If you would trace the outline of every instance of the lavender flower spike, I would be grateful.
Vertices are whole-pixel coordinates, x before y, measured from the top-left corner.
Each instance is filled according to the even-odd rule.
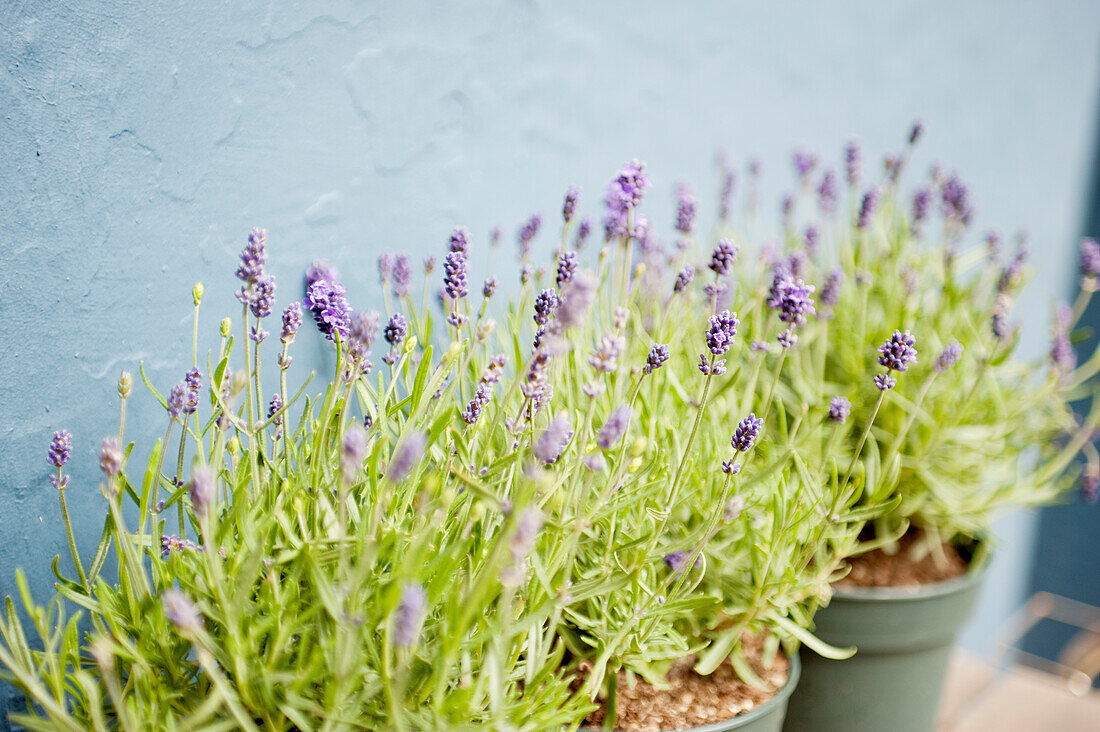
[[[577,269],[578,265],[578,259],[576,253],[568,251],[562,253],[559,258],[557,270],[556,283],[559,288],[572,280]]]
[[[177,588],[170,588],[163,593],[162,600],[163,610],[167,620],[177,627],[179,631],[190,634],[197,633],[203,629],[202,615],[189,597]]]
[[[197,516],[203,518],[216,499],[216,485],[215,476],[209,468],[204,466],[196,466],[191,473],[190,489],[192,505]]]
[[[517,587],[523,582],[525,575],[527,558],[534,549],[538,534],[543,522],[543,517],[535,508],[527,508],[518,517],[515,532],[509,542],[509,547],[512,563],[502,571],[501,581],[505,586]]]
[[[666,344],[657,344],[652,347],[647,356],[646,363],[642,370],[646,374],[650,374],[658,369],[669,359],[670,355],[669,346]]]
[[[563,413],[559,413],[541,435],[535,444],[534,451],[535,456],[538,460],[547,465],[555,463],[561,456],[572,440],[573,434],[572,424],[567,415]]]
[[[1080,247],[1080,266],[1084,276],[1090,278],[1096,278],[1100,277],[1100,246],[1094,238],[1086,238],[1082,240]]]
[[[68,431],[64,430],[54,432],[48,451],[48,459],[50,464],[57,468],[61,468],[71,459],[72,449],[72,436]]]
[[[396,347],[401,345],[405,339],[408,333],[408,324],[404,317],[399,313],[394,313],[388,322],[384,332],[384,338],[390,345]]]
[[[851,405],[847,398],[840,396],[834,396],[831,401],[828,412],[828,418],[835,423],[842,424],[846,421],[850,413]]]
[[[752,448],[759,436],[763,423],[763,418],[757,418],[754,413],[750,413],[747,417],[740,422],[731,439],[731,444],[734,449],[740,452],[746,452]]]
[[[393,631],[393,641],[395,646],[401,648],[407,648],[414,645],[420,633],[422,623],[426,612],[427,596],[425,589],[419,584],[411,583],[403,586],[401,591],[400,600],[394,612]]]
[[[297,302],[293,302],[283,311],[282,322],[281,341],[285,344],[289,344],[293,342],[295,338],[302,321],[302,314],[301,305]]]
[[[903,372],[908,370],[908,364],[917,362],[917,351],[915,347],[915,339],[908,330],[903,333],[899,329],[895,331],[878,350],[880,354],[877,362],[889,370]]]
[[[456,300],[468,294],[467,281],[467,268],[468,264],[466,254],[460,250],[454,250],[448,253],[444,261],[444,287],[447,297]]]
[[[708,347],[712,354],[719,355],[725,354],[730,348],[737,331],[739,321],[735,313],[725,310],[718,314],[709,317],[709,326],[706,332],[706,340]]]
[[[426,444],[426,437],[424,433],[419,431],[414,431],[403,438],[394,451],[386,470],[386,477],[391,481],[396,483],[405,478],[419,462],[423,456]]]
[[[610,416],[598,434],[596,442],[598,447],[605,450],[609,449],[619,442],[628,428],[631,417],[631,406],[624,405],[616,409]]]
[[[739,248],[731,239],[722,239],[718,243],[713,251],[709,268],[718,275],[728,275],[736,261]]]
[[[449,252],[460,252],[468,257],[469,251],[469,232],[467,228],[463,226],[456,226],[451,235],[449,243]]]
[[[864,195],[862,199],[857,219],[857,227],[862,230],[868,227],[878,203],[878,193],[873,189],[869,189]]]
[[[308,287],[303,304],[313,315],[319,330],[329,341],[335,341],[336,333],[341,338],[346,338],[349,324],[350,309],[345,296],[345,288],[338,282],[319,278]]]
[[[689,264],[682,268],[678,274],[674,286],[674,293],[678,293],[684,290],[692,281],[695,275],[695,267]]]
[[[943,373],[955,365],[961,357],[963,350],[963,346],[957,341],[952,341],[943,349],[934,366],[934,370],[938,373]]]
[[[574,217],[580,193],[579,189],[575,186],[571,186],[567,191],[563,204],[562,214],[565,223],[569,223]]]
[[[118,474],[121,470],[123,459],[122,449],[118,439],[115,437],[108,437],[103,441],[99,455],[99,465],[104,474],[109,478],[111,478]]]
[[[896,386],[897,380],[889,376],[889,372],[876,375],[873,380],[875,385],[880,391],[884,391],[892,389]]]
[[[409,293],[409,288],[412,272],[408,256],[404,254],[400,254],[395,259],[392,278],[394,294],[398,297],[406,297]]]

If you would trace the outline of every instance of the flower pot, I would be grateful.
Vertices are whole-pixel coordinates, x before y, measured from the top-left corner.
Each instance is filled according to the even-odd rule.
[[[857,654],[843,661],[826,660],[804,646],[800,654],[803,662],[802,681],[790,701],[784,732],[861,732],[932,732],[935,723],[949,656],[956,634],[972,613],[984,572],[984,562],[959,577],[916,587],[866,587],[838,589],[829,605],[817,612],[815,636],[838,647],[856,646]]]
[[[750,711],[727,720],[706,725],[688,728],[682,732],[725,732],[733,730],[740,732],[781,732],[789,700],[799,682],[801,669],[800,657],[796,655],[790,658],[790,666],[786,683],[771,699]]]

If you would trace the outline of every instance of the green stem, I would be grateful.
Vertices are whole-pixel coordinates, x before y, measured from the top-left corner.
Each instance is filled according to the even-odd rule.
[[[875,419],[884,400],[887,390],[880,390],[880,393],[872,412],[869,420],[862,434],[856,449],[853,454],[852,460],[840,488],[841,491],[847,486],[859,458],[862,449],[870,432]]]
[[[57,467],[58,492],[60,505],[71,555],[82,585],[90,592],[90,588],[88,582],[77,548],[65,497],[65,488],[62,479],[62,469]]]

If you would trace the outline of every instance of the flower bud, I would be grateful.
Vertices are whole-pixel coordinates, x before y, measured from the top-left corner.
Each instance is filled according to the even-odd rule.
[[[220,333],[223,338],[229,336],[231,330],[232,322],[229,317],[225,317],[221,322],[220,329]]]
[[[196,282],[193,287],[192,292],[193,302],[196,307],[200,304],[203,296],[204,290],[202,282]]]
[[[122,371],[119,377],[117,385],[118,394],[121,399],[127,399],[132,391],[133,379],[132,375],[126,371]]]

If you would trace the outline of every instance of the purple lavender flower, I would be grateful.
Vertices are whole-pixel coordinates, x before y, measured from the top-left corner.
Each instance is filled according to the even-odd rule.
[[[695,267],[689,264],[683,267],[678,274],[674,286],[674,292],[678,293],[684,290],[692,281],[695,275]]]
[[[952,341],[943,349],[934,366],[934,370],[938,373],[943,373],[955,365],[960,360],[963,350],[963,346],[957,341]]]
[[[778,334],[777,339],[780,346],[785,349],[792,348],[797,342],[798,338],[792,329],[788,328]]]
[[[265,274],[255,280],[252,286],[253,290],[248,303],[252,314],[257,318],[267,317],[271,313],[275,297],[275,280],[273,276]]]
[[[704,354],[700,354],[700,362],[698,368],[702,374],[719,376],[724,374],[726,370],[725,367],[726,359],[716,359],[712,365]]]
[[[477,387],[473,398],[469,403],[463,413],[463,419],[468,424],[473,424],[477,422],[485,405],[492,399],[492,383],[487,381],[483,378]]]
[[[907,371],[909,363],[917,363],[917,351],[915,347],[915,339],[908,330],[903,333],[898,329],[879,348],[878,363],[889,370],[903,372]]]
[[[729,274],[735,262],[740,248],[730,239],[722,239],[718,243],[713,251],[709,267],[713,271],[720,276]]]
[[[780,320],[795,326],[803,324],[807,315],[816,313],[813,300],[810,296],[814,291],[814,286],[805,284],[801,280],[793,278],[785,267],[776,267],[773,278],[773,282],[766,305],[778,311]]]
[[[1010,332],[1008,319],[1011,306],[1011,300],[1008,295],[1002,292],[995,300],[991,320],[991,328],[994,335],[998,340],[1003,340],[1007,338]]]
[[[427,596],[425,589],[418,583],[409,583],[402,586],[399,602],[394,612],[393,621],[393,644],[399,648],[409,648],[415,644],[420,633],[422,623],[426,612]]]
[[[406,477],[419,462],[423,456],[426,445],[426,437],[424,433],[419,431],[414,431],[403,438],[394,450],[386,470],[386,477],[393,482],[399,482]]]
[[[113,477],[121,471],[123,456],[121,445],[118,439],[114,437],[108,437],[102,443],[99,455],[99,465],[104,474],[109,478]]]
[[[456,226],[453,230],[449,242],[449,252],[459,252],[467,256],[469,255],[469,241],[470,235],[468,229],[463,226]]]
[[[577,232],[574,247],[578,251],[582,250],[591,231],[591,220],[586,218],[580,222]]]
[[[828,412],[828,418],[835,423],[842,424],[845,422],[850,414],[851,404],[847,398],[840,396],[834,396],[831,401]]]
[[[1018,250],[1012,261],[1005,267],[998,282],[998,294],[1005,294],[1013,290],[1019,285],[1023,275],[1023,271],[1028,257],[1028,251],[1025,247],[1021,246]]]
[[[542,433],[534,445],[534,455],[538,460],[547,465],[555,463],[561,456],[572,440],[573,436],[573,429],[571,421],[565,413],[559,413]]]
[[[676,230],[685,235],[689,235],[692,233],[697,210],[697,200],[685,190],[680,193],[677,204],[677,213],[675,226]]]
[[[525,579],[527,558],[534,549],[538,534],[543,522],[543,516],[535,508],[526,508],[517,518],[515,532],[509,540],[509,549],[511,557],[511,564],[502,571],[501,581],[505,586],[518,587]]]
[[[394,293],[398,298],[408,296],[410,291],[409,288],[412,275],[411,265],[408,256],[404,254],[401,254],[396,257],[393,271],[393,283]]]
[[[169,414],[172,419],[179,419],[186,405],[189,390],[185,382],[181,381],[174,385],[171,390],[167,399],[167,407]]]
[[[293,342],[295,338],[302,321],[302,314],[301,305],[297,302],[292,302],[284,311],[282,317],[282,322],[281,341],[285,344],[289,344]]]
[[[322,259],[314,262],[306,271],[305,276],[305,283],[307,291],[311,285],[320,280],[325,280],[329,282],[338,282],[340,278],[339,272],[330,264]]]
[[[762,161],[757,157],[753,157],[748,160],[747,167],[749,175],[755,178],[759,178],[762,173]]]
[[[922,188],[915,193],[912,204],[912,216],[914,224],[918,224],[926,219],[930,208],[932,195],[931,189],[926,188]]]
[[[1056,370],[1063,374],[1067,374],[1073,371],[1076,366],[1076,355],[1069,334],[1069,330],[1072,319],[1072,311],[1066,303],[1060,303],[1056,313],[1053,340],[1051,350],[1051,358]]]
[[[1085,277],[1094,278],[1100,277],[1100,246],[1094,238],[1084,238],[1081,243],[1080,248],[1080,268]]]
[[[178,589],[173,587],[165,591],[162,597],[162,602],[164,614],[167,620],[177,627],[183,633],[192,634],[200,632],[203,628],[203,622],[201,613],[188,596]]]
[[[598,447],[605,450],[609,449],[618,443],[628,428],[632,414],[630,406],[625,405],[619,407],[612,413],[599,432],[596,441]]]
[[[254,325],[250,327],[249,335],[249,339],[256,343],[262,343],[268,335],[268,332],[258,325]]]
[[[899,177],[903,162],[901,157],[897,155],[887,155],[884,159],[884,168],[888,180],[892,183],[896,183]]]
[[[807,253],[810,257],[814,256],[819,245],[820,241],[820,232],[817,226],[811,224],[806,227],[804,234],[804,245]]]
[[[556,320],[561,329],[565,329],[577,326],[583,323],[585,317],[595,298],[598,285],[595,275],[591,271],[583,270],[576,273],[562,288],[559,298],[559,305],[556,311]]]
[[[889,372],[881,374],[875,375],[873,380],[875,385],[880,391],[884,391],[892,389],[896,386],[897,380],[889,376]]]
[[[574,217],[580,193],[579,189],[575,186],[571,186],[567,192],[564,200],[562,212],[564,222],[569,223]]]
[[[345,289],[339,282],[320,279],[310,285],[302,305],[312,313],[319,330],[329,341],[334,341],[337,333],[341,339],[346,338],[349,323],[350,309],[345,296]]]
[[[670,358],[669,346],[666,344],[657,344],[652,347],[647,356],[645,365],[642,370],[646,374],[651,374],[662,366]]]
[[[818,202],[820,210],[827,214],[835,212],[838,196],[836,176],[832,170],[826,170],[823,175],[822,179],[817,191],[818,195]]]
[[[759,436],[763,423],[763,418],[757,418],[753,412],[746,417],[739,424],[731,438],[731,446],[736,450],[743,453],[751,449]]]
[[[723,473],[729,475],[736,475],[740,473],[742,466],[734,462],[734,459],[722,461],[721,468]]]
[[[520,229],[518,233],[518,239],[521,255],[521,259],[526,259],[530,250],[531,242],[537,234],[542,222],[541,214],[533,213]]]
[[[588,360],[589,364],[599,371],[610,373],[617,369],[617,361],[625,346],[625,340],[620,336],[604,335],[599,342],[597,347],[590,355]]]
[[[248,242],[240,254],[240,264],[236,272],[237,278],[246,284],[254,281],[263,275],[266,262],[266,230],[259,228],[255,228],[249,233]]]
[[[72,436],[68,431],[64,430],[54,432],[48,451],[48,459],[50,464],[57,468],[61,468],[71,459],[72,449]]]
[[[792,194],[786,194],[781,198],[780,212],[785,226],[789,225],[790,220],[793,213],[795,200]]]
[[[679,550],[666,555],[663,560],[667,567],[672,570],[678,575],[685,569],[685,565],[690,556],[690,552]],[[701,566],[701,559],[697,556],[694,565],[696,568]]]
[[[861,152],[860,147],[857,141],[852,140],[847,143],[845,150],[845,159],[846,179],[849,186],[853,188],[858,187],[861,177]]]
[[[269,420],[276,415],[283,407],[282,399],[280,394],[276,393],[271,397],[268,407],[267,416]],[[274,425],[281,425],[283,420],[281,415],[275,418]]]
[[[922,135],[924,128],[924,121],[921,119],[916,119],[912,125],[909,136],[909,143],[911,146],[917,143]]]
[[[607,466],[605,459],[601,453],[593,453],[588,455],[584,459],[584,466],[589,470],[596,473],[603,472]]]
[[[804,252],[796,250],[791,252],[786,261],[786,268],[789,272],[792,278],[797,279],[802,277],[807,266],[807,259]]]
[[[995,230],[990,230],[985,237],[985,242],[988,255],[991,260],[995,260],[1000,256],[1001,242],[1001,237],[999,232]]]
[[[737,331],[739,321],[735,313],[725,310],[718,314],[709,317],[709,326],[706,332],[706,339],[708,347],[712,354],[719,355],[725,354],[730,348]]]
[[[198,517],[203,518],[216,499],[216,483],[214,473],[207,466],[196,466],[191,471],[190,492],[193,509]]]
[[[608,186],[605,196],[605,232],[608,240],[628,235],[627,224],[630,210],[638,207],[643,199],[645,188],[650,186],[643,164],[635,159],[626,164]]]
[[[724,221],[728,219],[732,201],[736,179],[735,171],[731,169],[724,170],[720,196],[720,218]]]
[[[870,189],[864,195],[862,199],[857,219],[857,227],[862,230],[867,228],[870,222],[878,203],[878,192],[874,189]]]
[[[794,152],[792,158],[796,173],[800,179],[805,179],[812,171],[816,165],[817,161],[817,156],[811,152],[804,149],[799,149]]]
[[[534,307],[534,320],[537,325],[541,326],[546,325],[553,316],[560,303],[560,300],[556,291],[552,287],[541,291],[536,297]]]
[[[196,552],[204,551],[203,547],[185,538],[182,538],[177,535],[162,535],[161,543],[162,553],[162,559],[166,559],[174,552],[178,554],[185,551]]]
[[[488,299],[494,296],[498,285],[497,280],[495,276],[491,276],[484,281],[482,292],[484,298]]]
[[[424,258],[423,263],[423,267],[425,276],[430,276],[434,270],[436,265],[436,261],[435,257],[429,255]]]
[[[404,317],[399,313],[394,313],[389,320],[384,331],[384,337],[387,343],[394,347],[400,346],[404,341],[408,333],[408,324]]]
[[[467,281],[467,271],[468,263],[467,256],[462,251],[456,250],[448,253],[444,261],[444,286],[447,296],[454,301],[468,294]]]
[[[384,251],[378,256],[378,267],[380,284],[384,286],[390,282],[396,264],[394,252]]]
[[[565,251],[559,257],[557,269],[556,284],[560,288],[566,283],[572,280],[575,272],[578,266],[578,259],[575,252]]]
[[[371,348],[377,337],[380,326],[379,314],[373,310],[355,312],[350,316],[347,337],[347,355],[350,361],[360,366],[368,363],[368,356]]]
[[[973,210],[970,202],[968,189],[964,182],[956,175],[951,175],[944,184],[941,192],[942,208],[945,218],[959,222],[965,225],[969,223]]]
[[[341,453],[341,469],[343,480],[349,484],[353,482],[366,457],[368,448],[368,436],[364,428],[355,423],[345,432]]]

